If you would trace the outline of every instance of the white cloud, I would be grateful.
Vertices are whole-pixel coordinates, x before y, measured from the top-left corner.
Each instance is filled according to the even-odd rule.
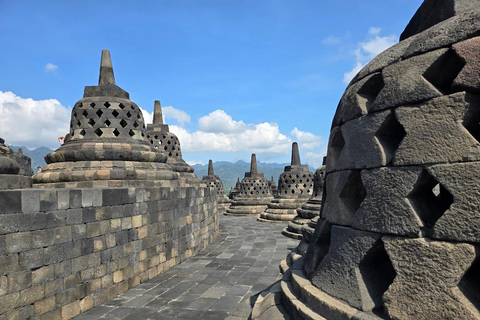
[[[69,126],[71,113],[71,109],[63,106],[57,99],[38,100],[34,100],[30,98],[23,98],[18,96],[11,92],[4,92],[0,91],[0,137],[4,138],[7,144],[14,145],[22,145],[31,148],[46,146],[55,149],[59,147],[57,138],[64,135],[69,132]]]
[[[153,112],[151,113],[144,109],[140,107],[139,107],[142,112],[144,119],[145,126],[147,126],[147,124],[152,124],[153,122]]]
[[[231,116],[226,113],[222,110],[215,110],[208,115],[200,118],[198,122],[200,130],[207,132],[238,133],[247,130],[248,126],[242,121],[237,121],[233,120]]]
[[[397,38],[395,35],[391,35],[382,37],[380,36],[381,28],[371,27],[368,33],[366,42],[359,42],[357,49],[353,53],[356,59],[355,64],[351,71],[344,73],[343,83],[348,84],[359,71],[371,60],[377,55],[393,45],[397,42]]]
[[[47,63],[44,67],[45,72],[49,72],[54,73],[58,70],[58,66],[54,64],[49,62],[50,63]]]
[[[296,127],[291,131],[291,135],[295,137],[297,142],[299,145],[300,151],[305,150],[311,150],[319,148],[322,142],[321,136],[317,136],[309,132],[301,131]]]
[[[196,164],[200,165],[204,165],[205,164],[201,161],[186,161],[188,165],[192,166],[194,165],[198,165]]]
[[[185,112],[181,110],[175,108],[171,106],[164,106],[166,107],[162,107],[162,111],[164,119],[169,118],[176,120],[179,124],[183,126],[185,123],[189,123],[191,121],[191,117]]]
[[[307,163],[312,166],[312,167],[317,168],[321,166],[323,162],[323,158],[326,154],[326,151],[319,153],[309,152],[308,151],[302,159],[302,163]]]

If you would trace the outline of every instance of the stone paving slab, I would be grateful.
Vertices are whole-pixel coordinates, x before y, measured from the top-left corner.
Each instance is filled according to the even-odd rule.
[[[95,308],[75,318],[79,320],[113,319],[117,320],[142,319],[224,319],[228,318],[232,320],[247,319],[250,312],[250,304],[258,293],[273,284],[279,277],[279,264],[294,247],[298,246],[298,240],[287,238],[280,233],[284,225],[263,223],[256,221],[256,217],[248,216],[237,217],[220,215],[220,236],[208,248],[168,271],[128,291],[104,305]]]

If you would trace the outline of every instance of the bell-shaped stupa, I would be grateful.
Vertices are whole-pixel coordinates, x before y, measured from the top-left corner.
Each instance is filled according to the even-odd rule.
[[[239,194],[234,199],[231,205],[227,211],[227,214],[236,215],[258,214],[264,211],[269,203],[273,198],[268,182],[265,178],[263,173],[258,171],[256,159],[256,155],[252,153],[250,171],[245,173],[245,177],[241,180]]]
[[[160,100],[155,100],[154,105],[153,124],[147,124],[146,138],[153,146],[155,150],[163,154],[167,157],[166,163],[175,171],[179,173],[180,179],[184,179],[190,183],[199,183],[199,180],[194,173],[194,169],[187,164],[183,159],[179,140],[177,136],[169,130],[169,126],[164,123]]]
[[[272,175],[271,178],[268,182],[273,196],[276,197],[278,194],[278,188]]]
[[[288,262],[281,265],[285,272],[280,285],[282,305],[294,319],[391,319],[414,320],[449,319],[464,320],[480,319],[480,124],[480,0],[425,0],[403,33],[400,42],[375,58],[359,72],[346,89],[337,109],[330,135],[326,165],[325,191],[321,214],[306,254],[302,257],[291,256]]]
[[[307,243],[310,241],[309,238],[313,234],[314,228],[312,228],[317,221],[320,213],[323,193],[323,188],[325,172],[325,166],[323,165],[317,169],[314,175],[313,192],[311,196],[306,203],[304,203],[301,207],[297,209],[297,215],[281,233],[287,236],[296,239],[303,239],[303,234],[307,234]],[[314,222],[310,223],[313,218],[317,219]],[[301,246],[305,248],[305,245]]]
[[[6,145],[4,139],[0,138],[0,190],[9,189],[17,189],[28,188],[32,186],[32,178],[33,172],[31,168],[31,159],[23,155],[20,148],[19,152],[16,152]]]
[[[229,195],[229,199],[232,200],[237,196],[240,192],[241,183],[239,178],[237,178],[237,181],[235,187],[232,189],[231,190]]]
[[[208,168],[208,174],[202,178],[201,182],[206,184],[207,186],[216,190],[217,192],[217,202],[218,200],[217,211],[219,213],[225,213],[229,207],[231,202],[229,198],[225,194],[224,188],[223,184],[218,175],[215,175],[214,172],[213,163],[210,158]]]
[[[34,176],[34,184],[39,187],[104,187],[169,185],[172,180],[178,179],[178,174],[172,171],[169,166],[165,164],[167,157],[163,154],[155,151],[152,146],[145,138],[146,133],[143,115],[140,109],[134,102],[130,101],[128,93],[116,85],[109,50],[103,50],[102,54],[99,81],[98,86],[86,86],[83,98],[74,105],[72,112],[69,135],[64,144],[59,148],[45,157],[47,164],[42,171]]]
[[[296,210],[308,201],[313,192],[313,184],[314,176],[309,170],[307,165],[301,165],[300,157],[298,147],[298,145],[295,141],[292,145],[291,165],[285,167],[284,172],[280,175],[278,185],[278,196],[269,203],[265,211],[260,214],[258,218],[259,221],[268,222],[285,222],[293,220],[297,214]]]

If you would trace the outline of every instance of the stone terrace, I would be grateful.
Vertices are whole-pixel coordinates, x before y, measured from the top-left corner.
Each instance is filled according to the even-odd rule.
[[[283,224],[264,224],[257,222],[255,216],[235,217],[220,215],[220,237],[202,252],[160,275],[126,292],[117,298],[74,319],[79,320],[110,319],[136,320],[141,319],[224,319],[228,318],[232,320],[247,319],[250,312],[250,302],[256,294],[273,284],[279,276],[279,263],[299,242],[281,235]]]

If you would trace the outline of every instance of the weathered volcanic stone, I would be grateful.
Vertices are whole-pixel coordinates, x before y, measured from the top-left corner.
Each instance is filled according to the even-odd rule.
[[[479,271],[478,262],[469,270],[476,257],[474,245],[463,243],[452,243],[436,241],[431,241],[427,239],[411,239],[391,237],[383,237],[384,245],[396,273],[395,279],[384,294],[385,308],[387,315],[392,319],[415,319],[419,320],[442,319],[480,319],[480,312],[473,306],[477,306],[480,288],[474,283],[478,283],[470,277],[476,277]]]
[[[152,145],[156,151],[166,156],[166,162],[171,166],[172,170],[179,173],[179,178],[188,181],[189,184],[198,184],[199,180],[195,174],[193,174],[194,169],[187,164],[182,157],[180,142],[177,136],[169,130],[169,125],[164,124],[160,100],[156,100],[154,103],[154,111],[153,124],[147,124],[146,138]]]
[[[217,193],[218,204],[217,208],[219,213],[225,213],[230,205],[230,200],[225,194],[224,188],[223,184],[218,175],[214,175],[213,163],[210,158],[208,168],[208,174],[202,178],[202,183],[205,183],[209,187],[215,189]]]
[[[4,139],[0,138],[0,189],[13,189],[28,188],[32,186],[32,181],[31,177],[33,174],[31,167],[31,159],[25,156],[21,152],[16,152],[14,151],[6,145]]]
[[[303,236],[304,232],[302,230],[303,226],[309,229],[308,225],[311,220],[312,219],[320,214],[322,198],[323,194],[323,190],[325,171],[325,166],[323,165],[316,170],[314,177],[314,182],[313,191],[312,195],[306,203],[296,210],[297,215],[288,225],[282,232],[285,236],[297,239],[301,239],[303,242]],[[306,238],[306,243],[302,245],[299,245],[299,247],[307,247],[310,240]]]
[[[298,147],[298,145],[295,141],[292,145],[292,150],[291,165],[285,167],[284,172],[279,176],[278,191],[278,196],[269,203],[267,209],[258,216],[258,221],[269,222],[284,222],[293,220],[296,215],[296,210],[307,201],[313,192],[314,186],[314,176],[308,169],[308,165],[301,165],[300,157]]]
[[[240,190],[237,196],[233,200],[226,214],[230,215],[238,215],[259,214],[265,210],[270,202],[273,198],[269,185],[262,172],[258,171],[256,160],[256,155],[252,153],[250,171],[245,173],[245,175],[240,184]]]
[[[453,88],[457,90],[466,90],[474,92],[480,92],[480,64],[477,62],[480,61],[480,37],[476,37],[453,45],[453,49],[465,65],[461,71],[458,75],[454,80],[453,84]]]
[[[98,86],[89,86],[85,87],[84,97],[73,106],[69,135],[64,144],[58,149],[45,157],[47,164],[42,171],[34,176],[34,183],[39,187],[86,187],[99,186],[103,187],[114,186],[140,185],[147,181],[161,183],[165,181],[178,180],[178,174],[172,171],[170,166],[165,163],[167,158],[164,154],[157,152],[145,138],[145,126],[142,112],[136,104],[129,100],[129,94],[115,84],[110,54],[108,50],[103,50],[102,54],[99,81]]]

